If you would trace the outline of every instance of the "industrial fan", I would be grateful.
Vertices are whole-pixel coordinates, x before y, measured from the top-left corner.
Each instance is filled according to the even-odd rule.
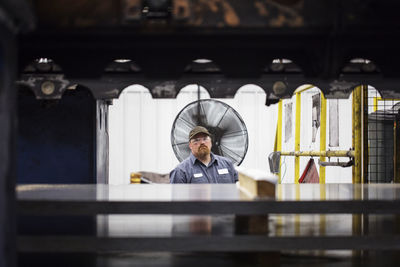
[[[223,102],[211,99],[201,99],[193,102],[184,107],[177,116],[174,121],[171,132],[171,141],[174,152],[179,161],[182,161],[189,156],[191,152],[188,145],[188,136],[191,129],[197,125],[206,127],[212,136],[212,153],[230,158],[235,165],[240,165],[246,154],[248,147],[248,138],[247,129],[243,120],[238,113],[231,107]]]

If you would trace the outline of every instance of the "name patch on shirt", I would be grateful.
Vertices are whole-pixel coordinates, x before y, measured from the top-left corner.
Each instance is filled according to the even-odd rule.
[[[203,174],[201,173],[194,173],[194,178],[198,178],[203,177]]]
[[[218,173],[221,175],[224,174],[228,174],[229,173],[227,168],[222,168],[224,169],[218,169]]]

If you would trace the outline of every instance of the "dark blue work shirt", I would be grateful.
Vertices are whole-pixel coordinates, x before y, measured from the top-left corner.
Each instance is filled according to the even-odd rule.
[[[192,154],[186,159],[179,164],[175,169],[171,171],[170,176],[170,183],[235,183],[238,179],[238,174],[234,167],[232,163],[229,159],[211,153],[211,160],[207,167]]]

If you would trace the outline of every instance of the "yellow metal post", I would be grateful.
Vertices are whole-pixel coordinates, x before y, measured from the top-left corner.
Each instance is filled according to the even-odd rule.
[[[283,106],[282,100],[280,100],[278,106],[278,116],[277,131],[276,146],[277,150],[275,151],[281,151],[282,149],[282,104]],[[278,183],[281,184],[281,169],[280,171],[281,166],[281,162],[279,162],[279,170],[278,179]]]
[[[297,92],[296,95],[296,113],[295,132],[295,151],[300,151],[300,131],[301,123],[300,125],[301,119],[301,92]],[[295,184],[298,184],[299,182],[299,171],[300,159],[297,155],[295,158]]]
[[[361,158],[362,138],[362,129],[361,125],[362,119],[362,108],[361,110],[362,102],[362,86],[357,86],[353,91],[352,106],[353,110],[352,115],[352,138],[353,148],[355,153],[354,160],[354,164],[352,168],[352,179],[353,183],[361,183],[361,176],[362,166],[361,162],[362,156]]]
[[[400,138],[400,127],[399,122],[400,124],[400,119],[396,116],[394,123],[394,132],[393,130],[394,138],[394,183],[400,183],[400,142],[399,144]]]
[[[353,178],[352,176],[353,183],[362,183],[362,155],[361,151],[362,147],[362,132],[363,134],[362,126],[363,116],[362,118],[363,111],[362,109],[364,100],[363,97],[363,86],[357,86],[353,91],[353,96],[352,100],[353,104],[352,125],[352,140],[354,152],[354,164],[352,170]],[[362,232],[362,216],[359,214],[352,214],[352,231],[354,236],[360,236]],[[353,192],[355,199],[363,199],[361,187],[355,187]],[[360,251],[354,251],[353,256],[359,257],[361,253]]]
[[[374,97],[373,102],[373,110],[374,112],[378,110],[378,104],[379,100],[383,100],[382,99],[381,97]]]
[[[362,96],[363,101],[362,104],[362,130],[363,128],[362,135],[362,183],[368,183],[368,178],[367,180],[368,174],[369,155],[368,142],[368,87],[367,85],[363,85]]]
[[[374,97],[373,100],[373,110],[374,112],[377,111],[378,99],[378,97]]]
[[[321,93],[321,105],[320,116],[321,120],[320,129],[320,151],[325,151],[326,149],[326,102],[327,102],[322,92]],[[319,179],[320,184],[325,184],[325,167],[321,165],[320,165],[319,169],[320,181]],[[323,156],[321,156],[320,159],[321,162],[323,162],[327,159]]]

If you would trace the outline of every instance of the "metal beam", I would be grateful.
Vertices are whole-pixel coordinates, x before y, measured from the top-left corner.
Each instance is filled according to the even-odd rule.
[[[321,105],[320,116],[321,120],[320,131],[320,151],[325,151],[326,149],[326,107],[327,101],[323,93],[321,91]],[[321,184],[325,184],[325,167],[321,165],[320,164],[319,172],[320,180],[319,180]],[[321,162],[325,162],[326,158],[325,156],[320,156],[320,160]]]
[[[295,146],[294,148],[296,152],[299,152],[300,148],[300,144],[301,138],[300,139],[301,121],[301,92],[297,92],[299,93],[296,93],[296,108],[295,127]],[[295,180],[295,184],[299,184],[300,160],[298,156],[297,155],[295,158]]]
[[[16,234],[15,226],[16,220],[16,216],[15,212],[16,208],[15,194],[16,172],[15,154],[16,126],[16,91],[14,87],[14,82],[16,71],[16,46],[13,34],[0,23],[0,108],[0,163],[0,255],[0,266],[7,266],[11,267],[16,265],[16,240],[15,242]]]
[[[352,168],[352,175],[353,183],[361,183],[362,181],[361,176],[362,178],[362,161],[361,163],[362,157],[361,153],[362,145],[361,147],[362,141],[362,86],[359,86],[354,89],[353,93],[352,104],[353,109],[352,112],[352,140],[354,152],[354,164]]]

